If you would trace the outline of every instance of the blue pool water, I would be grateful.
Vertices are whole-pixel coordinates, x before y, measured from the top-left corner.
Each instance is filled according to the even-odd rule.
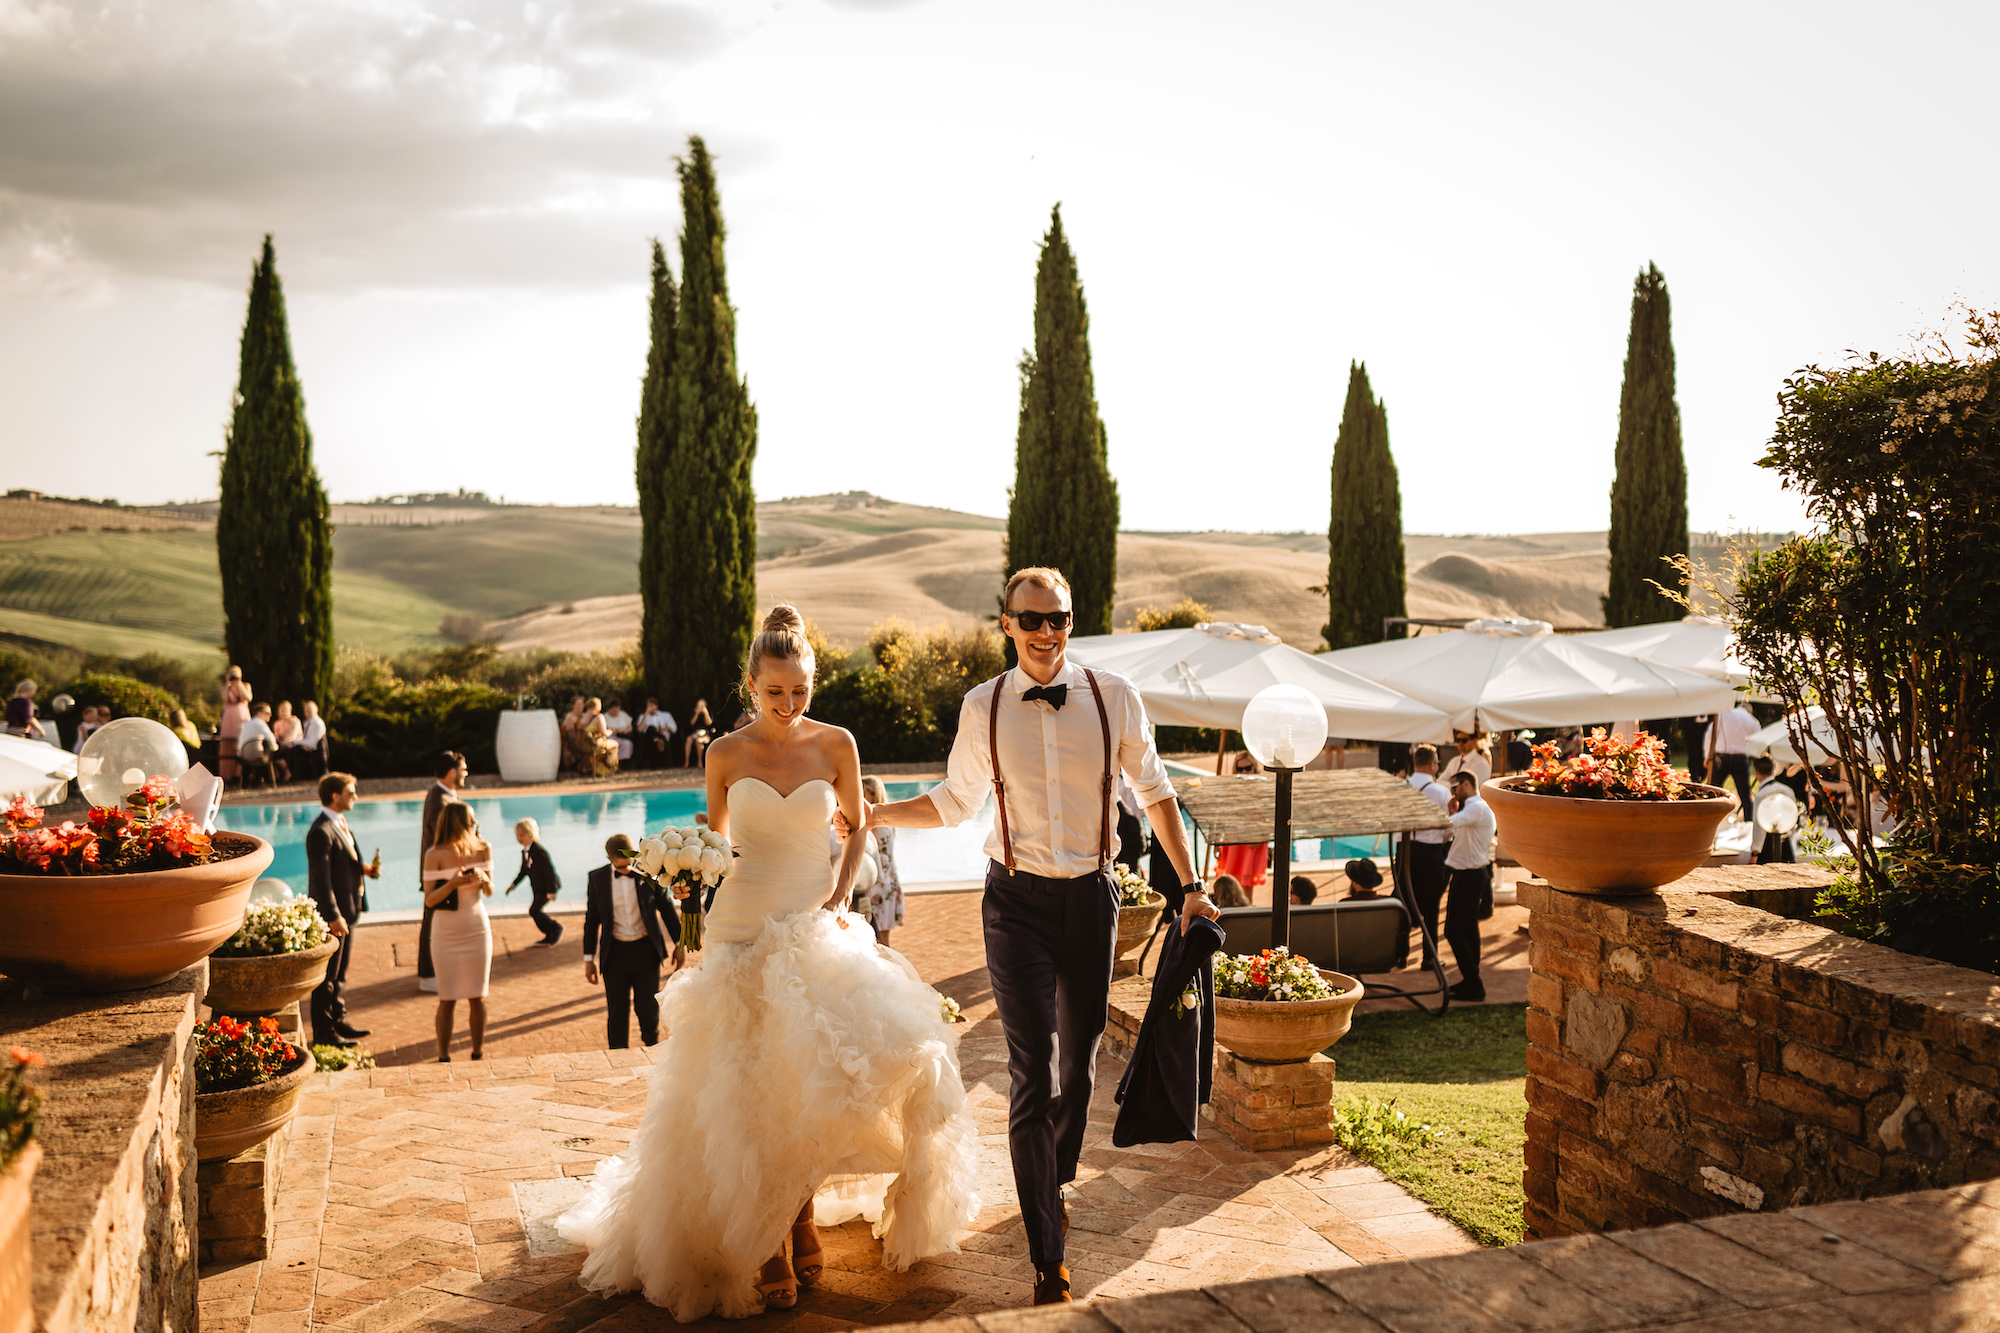
[[[520,863],[512,826],[522,818],[534,817],[564,885],[563,899],[580,902],[587,871],[604,863],[603,844],[613,833],[624,832],[635,839],[666,827],[691,825],[705,806],[705,792],[685,789],[486,797],[475,790],[467,797],[483,834],[495,848],[496,893],[492,904],[527,906],[526,883],[509,898],[500,894]],[[372,911],[414,911],[422,907],[418,879],[422,799],[360,802],[346,817],[364,858],[381,849],[382,877],[367,887]],[[990,800],[978,816],[953,829],[897,831],[897,859],[905,885],[976,879],[984,875],[986,859],[981,849],[991,825]],[[315,803],[226,806],[218,813],[218,827],[262,837],[274,846],[274,861],[266,873],[302,895],[307,887],[304,839],[320,807]],[[889,799],[905,800],[929,789],[929,782],[888,782]]]

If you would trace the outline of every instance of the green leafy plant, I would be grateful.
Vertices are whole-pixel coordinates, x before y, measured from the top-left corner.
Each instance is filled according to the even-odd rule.
[[[1207,606],[1189,597],[1183,597],[1179,602],[1165,609],[1150,605],[1140,607],[1134,614],[1129,627],[1132,631],[1141,633],[1181,628],[1192,628],[1215,620],[1215,616]]]
[[[324,920],[308,898],[295,898],[283,903],[253,903],[247,908],[243,925],[214,955],[225,957],[267,956],[307,951],[325,944],[331,937]]]
[[[318,1068],[323,1071],[332,1072],[354,1069],[362,1070],[376,1068],[375,1058],[367,1048],[358,1046],[342,1047],[321,1044],[312,1046],[311,1050]]]
[[[1396,1107],[1394,1097],[1383,1099],[1367,1093],[1351,1094],[1333,1112],[1332,1128],[1336,1143],[1360,1155],[1372,1156],[1393,1145],[1419,1145],[1441,1138],[1443,1134],[1427,1122],[1420,1122]]]
[[[0,1172],[5,1172],[36,1135],[41,1094],[28,1080],[28,1069],[45,1067],[46,1061],[38,1053],[16,1046],[8,1052],[8,1065],[4,1077],[0,1077]]]

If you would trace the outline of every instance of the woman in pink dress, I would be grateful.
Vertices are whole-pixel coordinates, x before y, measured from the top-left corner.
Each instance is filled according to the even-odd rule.
[[[240,732],[251,716],[250,709],[253,691],[244,679],[241,667],[231,665],[225,674],[221,691],[221,706],[218,730],[218,757],[219,777],[226,783],[237,780],[239,776],[236,754]]]

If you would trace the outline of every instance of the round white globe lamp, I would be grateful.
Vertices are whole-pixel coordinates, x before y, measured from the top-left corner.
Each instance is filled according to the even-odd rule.
[[[129,716],[106,724],[88,736],[78,754],[78,782],[86,799],[95,807],[118,807],[151,776],[164,776],[171,780],[180,778],[189,768],[186,747],[167,727],[150,719]]]
[[[1248,702],[1240,725],[1247,749],[1275,776],[1271,934],[1273,947],[1288,947],[1290,874],[1292,842],[1292,776],[1319,754],[1327,738],[1328,722],[1324,705],[1310,692],[1296,685],[1276,684],[1262,690]]]

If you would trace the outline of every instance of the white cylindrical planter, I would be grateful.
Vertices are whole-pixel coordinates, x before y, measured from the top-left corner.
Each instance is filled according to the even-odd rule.
[[[496,740],[496,755],[501,776],[506,782],[553,782],[559,771],[561,748],[559,722],[553,709],[506,711],[500,712]]]

